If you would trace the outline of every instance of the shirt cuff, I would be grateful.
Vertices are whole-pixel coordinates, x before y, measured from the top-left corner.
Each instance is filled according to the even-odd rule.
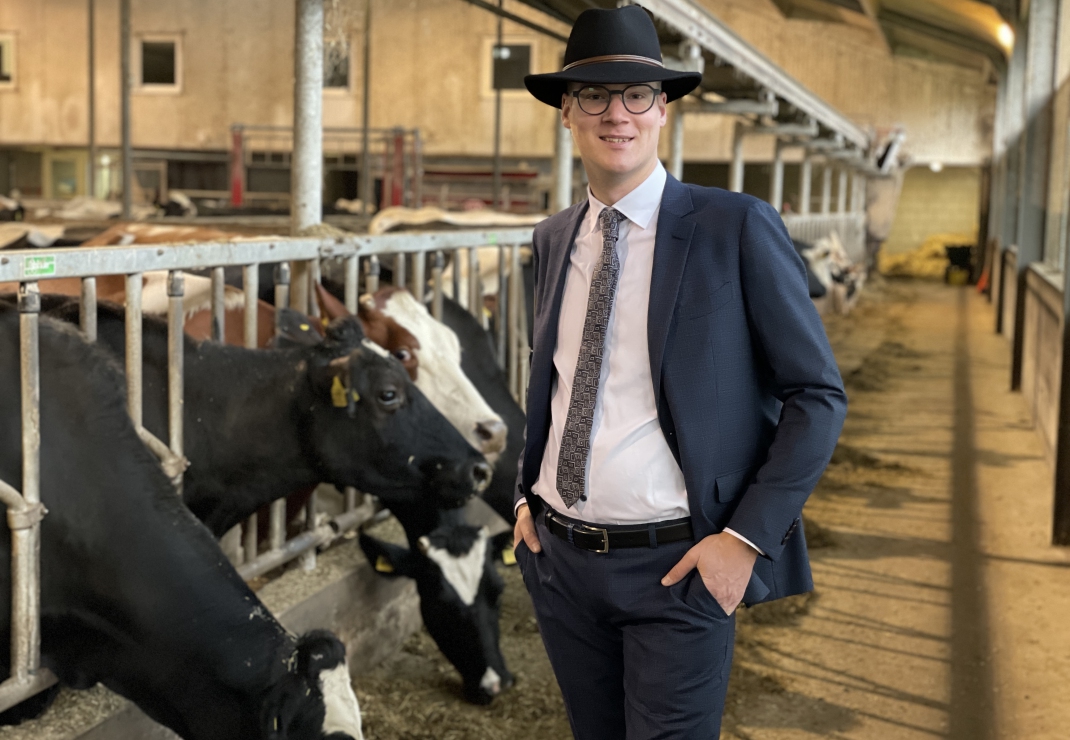
[[[762,550],[749,540],[737,532],[727,527],[722,532],[729,534],[743,542],[759,553],[760,555],[765,556],[765,554]]]
[[[514,506],[514,516],[515,518],[521,505],[529,505],[525,498],[522,498],[516,502]]]

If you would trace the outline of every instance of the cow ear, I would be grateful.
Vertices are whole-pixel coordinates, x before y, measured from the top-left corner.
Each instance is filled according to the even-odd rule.
[[[287,308],[280,308],[278,317],[275,337],[272,344],[277,348],[305,347],[318,345],[323,341],[323,337],[319,331],[315,321],[297,311]]]
[[[320,308],[320,313],[329,320],[333,320],[352,316],[346,306],[333,295],[321,284],[316,281],[315,286],[316,298]]]
[[[415,559],[410,550],[402,546],[384,542],[361,531],[359,538],[360,545],[368,560],[378,574],[389,577],[415,577]]]
[[[359,347],[365,336],[363,329],[357,317],[349,316],[332,320],[326,327],[326,343],[333,348],[344,351],[350,351]]]
[[[355,416],[357,409],[356,405],[360,400],[359,392],[352,386],[350,374],[350,357],[348,354],[333,359],[321,366],[316,366],[312,374],[313,386],[335,408],[345,408],[351,417]]]

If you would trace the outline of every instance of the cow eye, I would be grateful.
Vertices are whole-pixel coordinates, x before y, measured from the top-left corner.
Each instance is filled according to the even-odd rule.
[[[394,351],[394,355],[397,359],[403,363],[411,359],[412,355],[411,355],[410,351],[404,348],[400,348]]]
[[[378,399],[381,404],[388,409],[392,409],[398,406],[400,402],[400,394],[394,389],[389,388],[381,390],[378,394]]]

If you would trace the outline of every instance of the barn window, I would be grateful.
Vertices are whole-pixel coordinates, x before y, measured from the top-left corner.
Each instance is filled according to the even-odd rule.
[[[14,86],[15,76],[15,38],[14,34],[6,33],[0,33],[0,89]]]
[[[159,92],[177,92],[181,86],[182,59],[181,40],[178,36],[147,35],[141,37],[135,47],[136,59],[134,60],[138,86],[142,91]]]
[[[324,44],[324,59],[323,88],[328,89],[348,89],[350,84],[350,48],[347,40],[338,40]]]
[[[509,90],[524,89],[524,77],[530,73],[531,44],[504,44],[500,46],[496,45],[492,47],[493,80],[492,85],[494,89]]]

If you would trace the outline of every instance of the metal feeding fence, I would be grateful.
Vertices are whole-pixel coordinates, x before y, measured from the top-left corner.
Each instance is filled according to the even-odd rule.
[[[838,236],[851,262],[856,264],[865,262],[866,218],[865,212],[847,212],[828,214],[783,214],[782,217],[792,238],[812,245],[819,239],[827,237],[835,232]]]
[[[245,346],[256,347],[259,264],[276,263],[275,306],[290,305],[290,262],[309,263],[300,273],[317,280],[322,260],[340,260],[344,271],[345,306],[356,315],[362,261],[366,292],[379,289],[380,261],[391,255],[393,284],[414,289],[422,300],[430,290],[431,315],[441,320],[443,307],[443,272],[448,252],[456,265],[468,263],[468,310],[482,322],[484,310],[476,250],[490,245],[498,248],[499,295],[497,302],[496,338],[499,362],[507,372],[511,391],[522,404],[528,366],[521,358],[528,344],[520,245],[531,244],[532,228],[501,230],[421,232],[338,238],[290,238],[192,244],[5,251],[0,254],[0,281],[19,282],[23,478],[21,491],[0,479],[0,501],[6,506],[12,538],[11,676],[0,685],[0,712],[55,683],[55,676],[40,667],[40,523],[46,512],[40,500],[40,385],[39,326],[41,281],[53,278],[81,278],[81,329],[91,342],[96,338],[96,277],[104,275],[126,275],[126,354],[128,410],[140,436],[159,458],[181,494],[181,474],[187,464],[183,455],[183,271],[211,268],[213,338],[221,342],[225,332],[224,267],[243,267]],[[305,567],[315,567],[315,551],[363,523],[375,510],[355,489],[346,489],[344,511],[325,522],[317,522],[315,494],[308,503],[305,530],[291,539],[286,537],[285,498],[271,503],[268,550],[258,552],[256,514],[244,523],[244,561],[238,571],[246,580],[301,557]],[[168,442],[160,440],[142,426],[142,275],[150,271],[168,271]],[[458,295],[460,270],[454,269],[454,295]]]

